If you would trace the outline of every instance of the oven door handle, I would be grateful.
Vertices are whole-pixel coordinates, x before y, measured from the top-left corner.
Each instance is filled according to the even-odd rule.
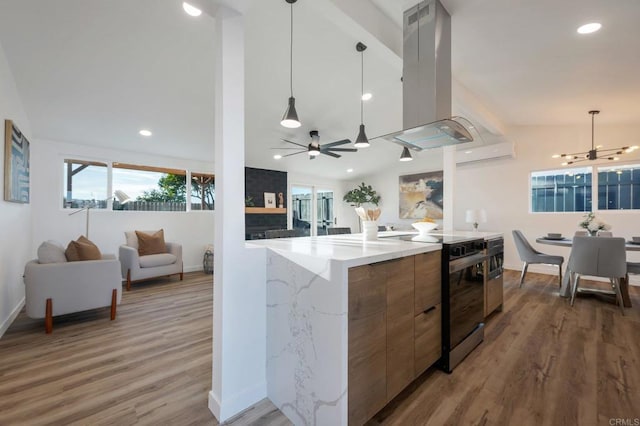
[[[454,272],[476,264],[484,262],[487,258],[486,254],[482,253],[478,253],[473,255],[462,258],[457,259],[449,262],[449,273]]]

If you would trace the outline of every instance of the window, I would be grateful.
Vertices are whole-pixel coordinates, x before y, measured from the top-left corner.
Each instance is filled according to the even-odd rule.
[[[114,191],[121,191],[132,200],[122,204],[118,199],[114,199],[113,210],[169,211],[186,211],[186,171],[182,170],[143,166],[120,163],[113,163],[112,178]]]
[[[640,209],[640,165],[626,165],[628,166],[608,167],[598,167],[598,209],[603,210],[617,210]]]
[[[591,168],[574,168],[570,169],[554,170],[531,173],[531,212],[580,212],[592,210],[592,173]]]
[[[90,206],[94,208],[106,209],[107,201],[108,171],[107,164],[97,162],[68,159],[64,159],[64,185],[63,208],[81,208]]]
[[[191,210],[214,210],[215,206],[215,175],[199,173],[192,173],[191,178]]]

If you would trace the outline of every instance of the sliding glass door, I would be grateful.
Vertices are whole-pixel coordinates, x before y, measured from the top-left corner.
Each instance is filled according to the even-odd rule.
[[[292,186],[291,190],[292,220],[292,228],[298,230],[300,236],[311,236],[312,224],[314,222],[313,213],[313,187],[309,186]]]
[[[327,235],[327,229],[333,226],[336,220],[334,213],[334,191],[331,189],[322,189],[308,185],[297,185],[293,184],[291,188],[292,228],[298,230],[300,236],[306,236]]]

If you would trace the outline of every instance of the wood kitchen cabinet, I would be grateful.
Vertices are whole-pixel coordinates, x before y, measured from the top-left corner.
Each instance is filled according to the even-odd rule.
[[[440,357],[441,345],[441,296],[440,251],[437,251],[349,269],[348,278],[349,311],[348,320],[348,417],[350,426],[364,424],[418,376]]]
[[[442,299],[441,288],[441,251],[420,254],[415,256],[415,273],[414,280],[415,284],[414,315],[414,376],[416,377],[422,373],[441,357],[442,344],[441,303]]]
[[[348,284],[349,309],[348,318],[348,417],[350,425],[359,425],[364,423],[386,404],[386,371],[387,363],[386,336],[386,265],[382,263],[370,265],[365,265],[349,269]]]

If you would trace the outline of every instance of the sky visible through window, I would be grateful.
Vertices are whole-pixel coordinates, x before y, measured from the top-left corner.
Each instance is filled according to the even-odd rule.
[[[73,177],[73,199],[104,201],[108,198],[107,193],[107,167],[91,166],[81,171]],[[161,177],[165,175],[164,173],[113,168],[113,191],[118,190],[124,191],[134,201],[138,196],[142,196],[145,191],[150,191],[158,188],[158,182]],[[64,172],[64,193],[66,193],[67,170],[65,165]]]

